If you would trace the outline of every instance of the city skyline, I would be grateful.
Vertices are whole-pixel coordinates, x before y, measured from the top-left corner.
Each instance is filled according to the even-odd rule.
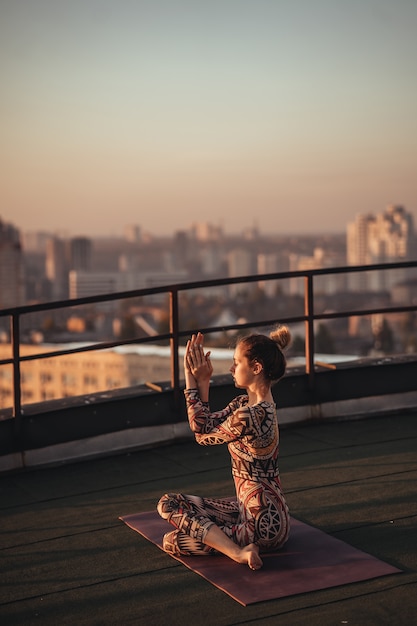
[[[74,0],[68,3],[49,0],[7,0],[0,4],[0,76],[3,83],[1,169],[3,195],[0,216],[23,231],[67,232],[70,236],[122,236],[125,225],[138,223],[145,232],[165,236],[197,222],[211,222],[234,234],[256,225],[261,233],[342,233],[358,213],[379,213],[392,203],[402,205],[417,219],[417,135],[416,131],[417,83],[415,79],[417,4],[410,0],[317,1],[245,0],[170,0]]]

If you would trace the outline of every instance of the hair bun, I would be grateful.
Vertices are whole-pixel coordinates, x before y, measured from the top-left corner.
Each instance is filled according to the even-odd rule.
[[[277,343],[280,349],[283,350],[288,346],[291,340],[291,333],[288,327],[284,325],[276,327],[270,334],[270,338]]]

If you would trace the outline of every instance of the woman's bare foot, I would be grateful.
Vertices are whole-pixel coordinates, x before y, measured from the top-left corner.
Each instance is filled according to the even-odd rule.
[[[246,564],[253,570],[257,570],[261,568],[263,564],[262,560],[259,555],[259,548],[256,544],[251,543],[243,547],[241,547],[235,543],[214,523],[208,530],[204,543],[232,559],[233,560],[238,563]]]
[[[255,544],[251,543],[241,549],[241,558],[240,562],[245,563],[253,570],[257,570],[261,568],[263,564],[261,557],[259,555],[259,547]]]

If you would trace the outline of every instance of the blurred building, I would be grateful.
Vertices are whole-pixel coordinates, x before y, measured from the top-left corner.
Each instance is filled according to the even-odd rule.
[[[50,300],[63,300],[68,298],[68,261],[65,241],[58,237],[51,236],[46,244],[46,258],[45,262],[46,272],[46,276],[50,284]]]
[[[6,224],[0,218],[0,308],[6,308],[20,306],[25,303],[25,288],[24,261],[20,238],[20,232],[11,224]]]
[[[197,222],[192,224],[191,229],[192,236],[199,241],[203,242],[214,241],[219,241],[223,236],[222,230],[220,226],[216,226],[208,222]]]
[[[193,264],[193,251],[194,247],[191,239],[186,231],[176,231],[173,236],[171,256],[171,267],[181,270],[185,270],[189,263]]]
[[[92,260],[92,240],[86,237],[76,237],[69,240],[69,270],[75,270],[87,271],[91,270]]]
[[[214,276],[219,274],[223,268],[223,258],[221,246],[216,242],[211,242],[201,247],[199,257],[201,272],[204,276]]]
[[[259,253],[257,256],[257,274],[270,274],[289,271],[289,263],[288,258],[276,253]],[[258,284],[267,296],[272,297],[276,295],[279,290],[282,293],[289,293],[289,283],[288,279],[276,280],[260,281]]]
[[[130,224],[125,226],[124,233],[124,237],[127,242],[134,244],[139,244],[142,239],[142,235],[141,226],[134,224]]]
[[[69,298],[74,299],[99,295],[110,294],[125,291],[127,290],[126,282],[125,278],[126,274],[119,272],[99,272],[76,270],[69,271]],[[95,306],[102,311],[111,311],[117,306],[113,301],[99,303]]]
[[[370,264],[369,245],[369,226],[376,220],[372,215],[360,215],[356,217],[355,221],[347,224],[347,264],[353,266],[367,265]],[[351,291],[368,291],[368,284],[367,275],[362,272],[357,273],[352,273],[348,275],[348,286]]]
[[[21,237],[22,243],[23,248],[25,252],[31,252],[41,254],[45,254],[47,242],[51,237],[50,233],[38,231],[36,232],[30,232],[22,233]]]
[[[292,254],[290,254],[290,272],[323,269],[334,267],[343,263],[338,263],[338,259],[331,255],[327,254],[323,248],[315,248],[312,256]],[[314,277],[314,290],[315,294],[322,294],[329,295],[344,291],[346,288],[346,276],[343,274],[326,274],[324,275],[318,275]],[[304,296],[304,278],[294,277],[290,279],[290,294]]]
[[[46,276],[50,284],[50,298],[53,300],[61,300],[70,297],[75,297],[71,295],[70,272],[75,271],[87,272],[91,269],[92,261],[92,240],[86,237],[76,237],[69,240],[62,239],[54,236],[50,236],[46,243],[46,255],[45,262]]]
[[[375,216],[371,215],[358,215],[354,222],[347,224],[347,265],[363,265],[415,260],[417,256],[416,234],[414,229],[413,216],[401,206],[391,205],[384,212]],[[348,282],[351,291],[389,290],[394,285],[409,278],[409,273],[405,268],[383,272],[369,272],[353,273],[349,275]]]
[[[88,394],[106,393],[111,390],[132,387],[149,381],[154,383],[169,380],[171,373],[171,362],[170,347],[143,345],[119,347],[111,350],[102,350],[74,353],[48,358],[28,360],[21,364],[22,398],[23,404],[27,404]],[[13,398],[13,374],[11,365],[0,368],[0,410],[12,406]],[[229,372],[232,356],[231,350],[214,348],[212,352],[212,359],[217,373],[225,374]],[[44,353],[50,350],[50,346],[21,344],[21,355],[26,356]],[[10,358],[10,345],[0,343],[0,360]],[[71,348],[71,344],[54,344],[54,350],[67,349]],[[182,358],[184,349],[179,351]]]
[[[33,360],[22,364],[21,370],[22,384],[22,403],[31,403],[106,391],[113,389],[133,386],[148,380],[164,380],[169,370],[169,360],[164,358],[162,364],[159,359],[149,361],[145,356],[133,353],[120,354],[114,351],[97,351],[65,355],[57,357]],[[0,373],[0,408],[11,406],[13,395],[13,382],[11,369],[1,368]],[[42,353],[50,349],[46,346],[21,345],[21,356]],[[0,358],[6,358],[9,348],[0,344]],[[68,349],[72,344],[65,344],[61,347]]]
[[[69,272],[69,295],[71,299],[81,298],[91,296],[109,294],[157,287],[184,282],[188,281],[188,273],[185,271],[172,271],[168,273],[164,271],[153,270],[139,271],[139,269],[129,269],[128,265],[126,271],[108,272],[86,271],[79,271],[73,270]],[[115,307],[119,306],[116,301],[110,301],[101,303],[96,305],[101,310],[111,310]],[[149,301],[156,302],[165,298],[164,293],[160,296],[157,294],[152,297],[149,296]]]
[[[250,250],[243,248],[237,248],[230,251],[227,256],[228,277],[232,278],[242,276],[248,276],[254,274],[256,271],[256,260],[253,254]],[[229,285],[229,293],[232,297],[252,290],[256,287],[256,283],[250,284],[239,284]]]

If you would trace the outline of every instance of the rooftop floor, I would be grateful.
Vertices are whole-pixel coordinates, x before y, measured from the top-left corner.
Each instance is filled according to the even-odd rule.
[[[190,441],[113,457],[1,476],[0,617],[2,625],[113,624],[179,625],[185,622],[220,626],[237,624],[326,625],[344,624],[365,626],[415,624],[417,611],[417,414],[403,414],[353,421],[311,424],[281,429],[281,478],[292,515],[356,547],[400,568],[403,572],[399,574],[244,607],[131,530],[119,520],[118,516],[152,509],[165,491],[180,491],[211,496],[233,495],[227,448],[221,447],[205,448]]]

